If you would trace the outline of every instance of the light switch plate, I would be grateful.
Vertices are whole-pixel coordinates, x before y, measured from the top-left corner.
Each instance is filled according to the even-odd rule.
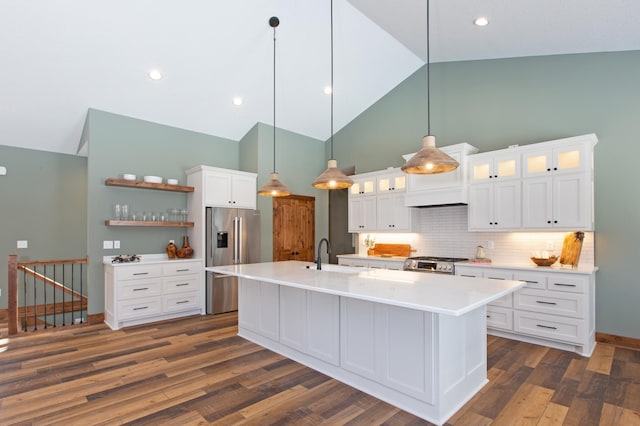
[[[114,240],[113,243],[113,248],[116,249],[120,249],[120,241],[118,240]]]
[[[103,249],[113,249],[113,241],[105,240],[103,242]]]
[[[17,243],[17,248],[28,248],[28,241],[26,240],[18,240]]]

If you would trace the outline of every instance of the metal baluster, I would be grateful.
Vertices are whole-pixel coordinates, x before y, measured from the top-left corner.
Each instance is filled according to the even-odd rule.
[[[72,264],[71,290],[71,320],[70,325],[73,325],[75,321],[74,322],[75,318],[74,305],[75,300],[74,293],[75,295],[74,282],[74,278],[75,276],[74,271],[74,267]]]
[[[84,321],[84,316],[83,318],[84,310],[82,309],[83,291],[83,265],[81,262],[80,267],[80,297],[81,311],[81,315],[80,320],[81,318],[81,325]]]
[[[36,313],[37,305],[37,288],[36,279],[37,267],[35,264],[33,267],[34,272],[33,283],[34,298],[33,309],[34,330],[35,332],[37,329]]]
[[[53,327],[55,328],[57,325],[57,315],[56,294],[56,286],[54,283],[53,290]],[[53,267],[53,278],[55,284],[56,280],[56,264],[54,264]]]
[[[27,332],[27,275],[25,271],[24,270],[22,271],[23,275],[23,291],[24,295],[23,300],[23,309],[24,313],[23,324],[23,331]]]
[[[66,316],[65,309],[65,295],[66,293],[63,288],[62,297],[62,326],[66,326],[65,314]],[[62,268],[62,279],[63,287],[65,286],[66,286],[65,273],[65,266],[63,263]]]
[[[43,289],[43,294],[44,300],[43,298],[44,310],[44,328],[47,329],[47,294],[46,290],[47,286],[46,278],[48,277],[47,274],[47,266],[49,266],[45,264],[44,267],[44,280],[42,281]]]

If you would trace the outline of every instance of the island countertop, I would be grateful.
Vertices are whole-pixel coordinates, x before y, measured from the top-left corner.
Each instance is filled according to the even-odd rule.
[[[358,299],[447,315],[460,316],[525,286],[525,282],[509,280],[496,280],[429,273],[359,268],[324,264],[321,271],[314,270],[315,264],[310,262],[290,261],[208,267],[207,271],[225,274],[282,285]]]

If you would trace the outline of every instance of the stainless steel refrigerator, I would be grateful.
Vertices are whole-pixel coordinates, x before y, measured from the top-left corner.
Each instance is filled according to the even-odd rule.
[[[216,266],[251,263],[259,262],[260,235],[259,226],[260,212],[255,210],[207,207],[206,212],[206,266]],[[238,296],[237,277],[218,273],[207,272],[207,302],[206,307],[207,313],[214,314],[238,310]]]

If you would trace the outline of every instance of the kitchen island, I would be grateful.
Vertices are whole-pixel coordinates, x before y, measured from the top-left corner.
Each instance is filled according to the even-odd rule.
[[[487,383],[486,338],[486,304],[523,287],[525,283],[518,281],[503,281],[414,272],[356,268],[325,264],[319,272],[313,263],[289,261],[283,262],[207,267],[207,271],[239,276],[239,294],[238,335],[301,363],[436,424],[442,424]]]

